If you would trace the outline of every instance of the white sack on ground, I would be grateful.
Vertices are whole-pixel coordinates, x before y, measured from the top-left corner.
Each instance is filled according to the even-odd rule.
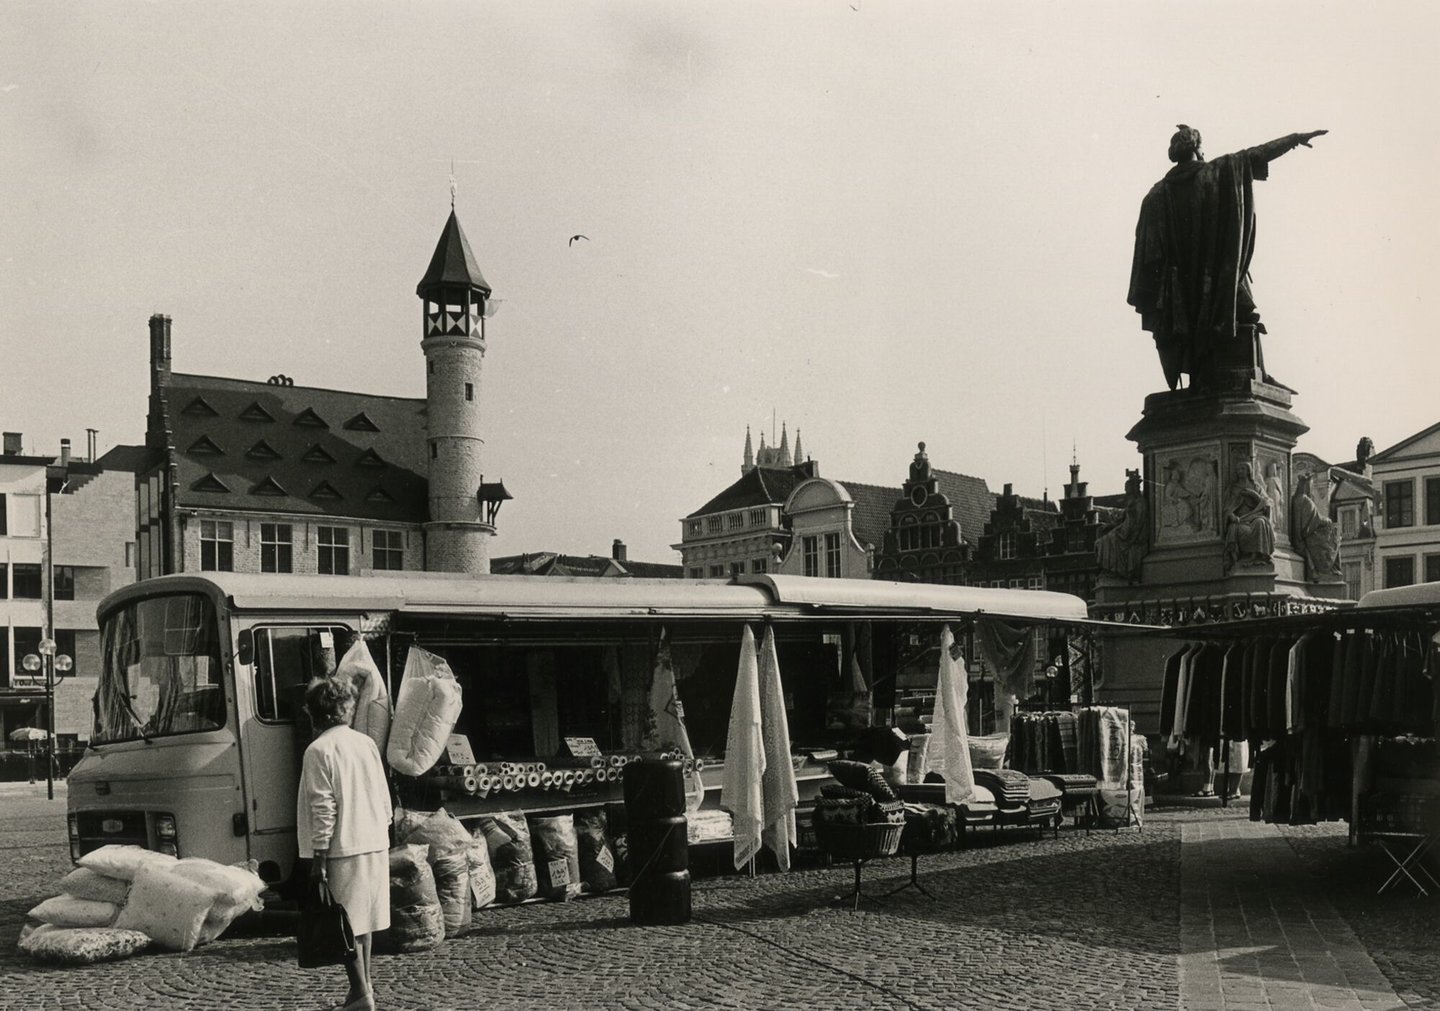
[[[934,771],[943,777],[945,784],[945,803],[960,804],[974,796],[975,783],[969,750],[968,731],[965,706],[968,693],[968,678],[963,661],[958,656],[952,631],[947,623],[942,630],[935,710],[929,746],[925,754],[921,778],[925,772]]]
[[[27,915],[32,919],[59,927],[73,928],[84,927],[107,927],[114,921],[120,907],[112,902],[83,899],[67,894],[61,894],[47,899],[28,911]]]
[[[106,876],[132,881],[140,869],[145,867],[174,865],[176,857],[164,854],[137,846],[112,844],[103,846],[80,857],[77,862],[80,866]]]
[[[122,878],[110,877],[96,872],[85,867],[77,867],[64,877],[59,884],[60,892],[79,898],[123,905],[129,890],[130,882]]]
[[[137,930],[113,928],[63,928],[46,925],[22,935],[18,944],[19,949],[37,960],[67,964],[86,964],[128,957],[150,946],[152,942],[149,936]]]
[[[753,633],[747,624],[743,633],[726,747],[721,806],[732,814],[734,845],[734,867],[743,868],[754,858],[760,848],[764,814],[763,779],[766,769],[766,757],[761,732],[761,707],[757,650]]]
[[[758,660],[758,669],[761,717],[761,732],[765,756],[765,768],[762,780],[763,818],[762,840],[774,853],[781,871],[790,868],[790,849],[798,840],[795,811],[800,799],[791,754],[791,744],[781,675],[773,630],[767,625],[763,637]]]
[[[433,767],[443,753],[462,708],[461,689],[447,662],[443,658],[413,645],[409,652],[392,722],[386,755],[390,765],[399,772],[413,776],[421,775]]]
[[[152,867],[141,870],[134,879],[127,902],[114,922],[114,927],[141,931],[167,950],[186,952],[191,950],[199,940],[205,920],[210,912],[216,897],[211,889],[174,873],[172,869]]]

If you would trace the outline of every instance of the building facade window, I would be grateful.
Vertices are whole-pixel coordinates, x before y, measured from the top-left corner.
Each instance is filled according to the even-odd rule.
[[[218,521],[202,520],[200,533],[201,567],[202,571],[233,571],[233,523],[229,521]]]
[[[1355,537],[1357,526],[1357,511],[1353,508],[1340,509],[1340,518],[1342,539],[1349,540]]]
[[[1345,582],[1347,598],[1353,600],[1357,600],[1361,597],[1363,565],[1360,561],[1342,563],[1342,574]]]
[[[291,524],[262,523],[260,537],[261,571],[265,573],[293,573],[293,534]]]
[[[7,497],[5,493],[0,493],[0,536],[4,536],[8,534],[7,512]]]
[[[803,574],[811,577],[819,575],[819,549],[818,538],[812,535],[803,537],[802,542]]]
[[[744,561],[732,561],[729,565],[729,573],[732,577],[735,576],[743,575],[745,570],[745,565]]]
[[[1043,576],[1032,576],[1027,578],[1026,588],[1032,590],[1039,590],[1043,589]]]
[[[689,578],[694,579],[702,579],[704,576],[704,571],[703,567],[691,567],[688,571]]]
[[[753,573],[765,573],[768,569],[768,560],[763,558],[753,559],[750,563],[750,571]]]
[[[1440,477],[1426,477],[1425,482],[1425,525],[1440,525]]]
[[[836,533],[826,533],[825,538],[825,572],[828,577],[841,577],[841,569],[840,535]]]
[[[402,532],[393,530],[373,530],[372,535],[372,568],[376,570],[395,571],[403,570],[404,549]]]
[[[464,384],[465,398],[467,402],[473,402],[474,398],[474,388],[473,383],[468,382]]]
[[[723,565],[715,564],[709,567],[709,574],[710,578],[724,578],[725,573],[725,569]]]
[[[1440,554],[1426,554],[1423,560],[1424,582],[1435,582],[1440,581]]]
[[[10,594],[9,585],[9,567],[8,563],[0,562],[0,600],[8,599]]]
[[[38,600],[42,598],[42,573],[41,566],[37,563],[12,563],[12,582],[14,599],[31,599]]]
[[[1016,539],[1014,531],[1008,531],[999,535],[997,551],[999,559],[1011,559],[1016,557]]]
[[[63,601],[73,601],[75,597],[75,567],[64,565],[52,567],[52,591],[53,599]]]
[[[1414,526],[1414,483],[1410,480],[1385,482],[1385,526],[1390,529]]]
[[[1414,581],[1414,558],[1408,556],[1386,558],[1384,564],[1385,586],[1388,588],[1412,585]]]
[[[319,574],[346,575],[350,574],[350,554],[348,528],[321,526],[317,528],[318,570]]]

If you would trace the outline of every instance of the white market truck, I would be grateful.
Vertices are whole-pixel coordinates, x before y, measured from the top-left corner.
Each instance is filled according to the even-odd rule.
[[[650,682],[662,633],[672,652],[689,733],[697,756],[723,752],[742,629],[774,629],[796,752],[843,744],[857,729],[841,719],[858,671],[871,696],[861,710],[883,712],[894,704],[901,673],[933,663],[940,622],[963,625],[980,614],[1076,631],[1088,625],[1084,601],[1063,593],[765,575],[723,581],[410,574],[341,577],[203,573],[166,576],[139,582],[109,595],[98,607],[103,662],[89,747],[68,778],[68,831],[72,859],[105,844],[130,844],[228,863],[254,859],[267,882],[286,882],[296,867],[295,804],[305,728],[296,722],[299,693],[310,677],[326,672],[356,637],[364,638],[394,698],[411,644],[446,657],[461,685],[466,702],[456,731],[466,736],[478,758],[544,759],[561,753],[562,741],[587,740],[605,754],[637,752],[643,735]],[[618,782],[581,791],[420,797],[465,818],[497,810],[565,810],[619,799]],[[705,770],[707,808],[718,804],[719,765]],[[396,777],[402,800],[427,791],[425,781]],[[802,791],[827,778],[820,764],[801,771]]]

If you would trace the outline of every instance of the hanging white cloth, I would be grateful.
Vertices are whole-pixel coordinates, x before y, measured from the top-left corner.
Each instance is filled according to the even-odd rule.
[[[746,867],[759,851],[764,823],[763,779],[767,768],[765,749],[761,733],[762,717],[757,649],[753,633],[747,624],[743,632],[735,688],[729,722],[720,806],[731,813],[734,844],[734,865],[737,870]]]
[[[785,871],[790,868],[790,848],[798,839],[795,811],[799,801],[798,788],[790,749],[791,745],[784,694],[773,629],[767,625],[761,643],[758,660],[761,730],[766,765],[762,779],[763,820],[762,841],[775,854],[780,870]]]
[[[968,678],[963,661],[959,656],[952,631],[947,623],[942,629],[936,700],[929,745],[922,762],[921,779],[927,771],[935,771],[943,777],[945,784],[945,803],[960,804],[975,796],[975,783],[969,748],[966,708],[968,693]]]
[[[644,750],[661,750],[673,747],[682,753],[690,771],[686,777],[687,812],[697,810],[703,798],[704,788],[699,772],[694,769],[694,755],[684,720],[683,706],[679,697],[666,631],[661,629],[649,700],[649,726],[643,742]]]

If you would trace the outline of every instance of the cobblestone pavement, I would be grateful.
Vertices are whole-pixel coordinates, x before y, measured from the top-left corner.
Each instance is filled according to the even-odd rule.
[[[976,834],[970,848],[921,860],[921,881],[936,898],[909,889],[855,911],[837,901],[853,880],[849,866],[696,881],[693,922],[679,927],[633,928],[624,895],[487,910],[476,916],[475,929],[426,953],[376,958],[377,994],[384,1009],[755,1009],[1182,1008],[1182,949],[1182,838],[1212,823],[1242,825],[1233,813],[1181,811],[1152,816],[1143,832],[1061,832],[1058,839],[1013,831]],[[303,971],[294,966],[294,941],[276,931],[250,930],[184,955],[158,954],[92,967],[55,969],[30,963],[12,947],[25,913],[67,869],[62,801],[46,802],[43,787],[36,793],[0,786],[0,1009],[323,1008],[344,993],[339,970]],[[1271,828],[1263,859],[1296,869],[1296,890],[1329,864],[1334,827],[1310,833],[1292,850]],[[896,859],[866,866],[865,890],[879,894],[908,880],[908,861]],[[1396,951],[1371,963],[1381,974],[1402,971],[1414,958]],[[1267,965],[1226,962],[1238,978],[1257,980]],[[1417,988],[1410,1006],[1437,1006]],[[1231,928],[1223,913],[1214,921],[1217,938]],[[1348,943],[1368,944],[1366,930],[1356,928]]]

